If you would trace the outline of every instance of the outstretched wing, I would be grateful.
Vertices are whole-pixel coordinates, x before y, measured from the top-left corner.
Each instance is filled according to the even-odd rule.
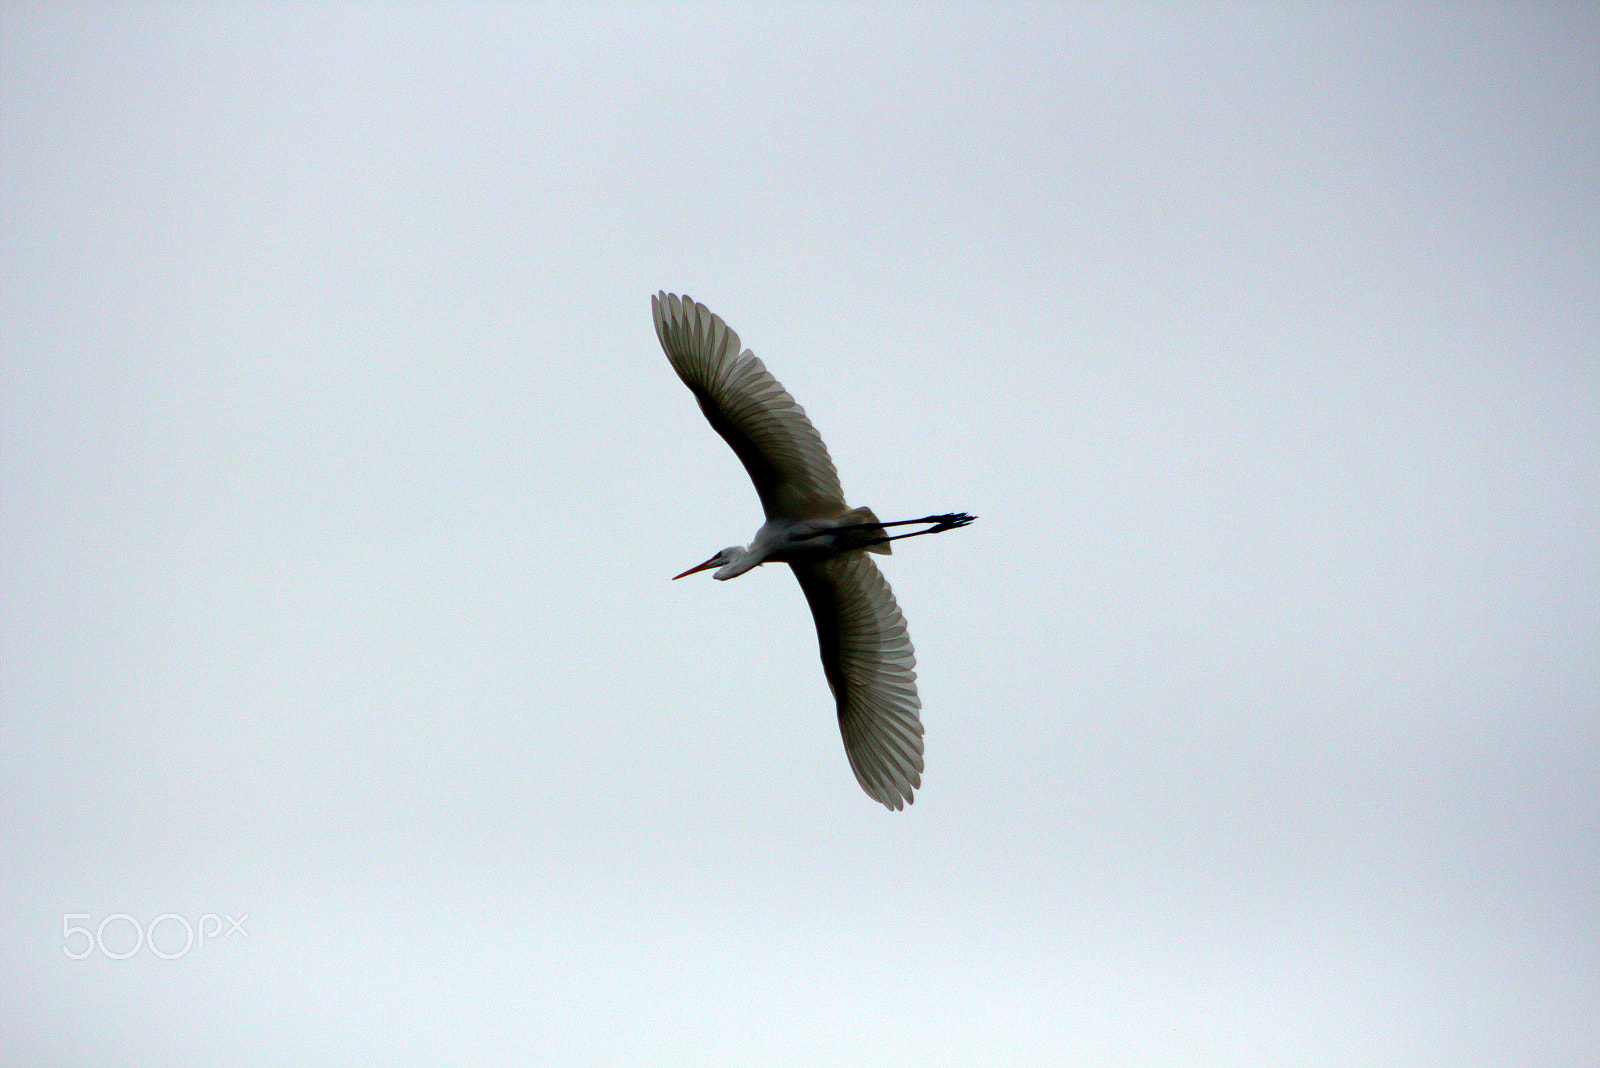
[[[914,653],[904,620],[889,585],[865,551],[853,551],[815,562],[790,563],[809,604],[815,620],[824,670],[835,697],[845,748],[857,780],[868,795],[895,811],[912,802],[923,768],[923,729],[919,717],[920,703],[915,686]]]
[[[803,410],[749,349],[741,353],[739,336],[702,304],[663,292],[652,298],[655,326],[661,345],[678,375],[693,392],[712,427],[728,442],[751,476],[767,517],[805,518],[837,515],[846,509],[836,470],[823,442]]]

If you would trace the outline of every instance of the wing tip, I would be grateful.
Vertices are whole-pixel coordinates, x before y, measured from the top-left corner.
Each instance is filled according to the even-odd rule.
[[[905,781],[892,778],[871,783],[857,770],[857,781],[867,795],[891,811],[899,811],[915,802],[914,791],[920,788],[920,775]]]

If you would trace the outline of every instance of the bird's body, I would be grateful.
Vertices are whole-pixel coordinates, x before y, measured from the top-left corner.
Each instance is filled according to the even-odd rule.
[[[869,508],[848,508],[827,448],[799,406],[720,318],[690,299],[662,293],[652,299],[657,335],[676,372],[695,395],[710,424],[733,448],[755,485],[767,519],[748,547],[731,546],[677,577],[716,567],[714,579],[728,580],[767,562],[787,562],[798,579],[815,619],[824,671],[835,697],[847,754],[860,785],[869,795],[893,810],[911,802],[923,769],[922,729],[913,650],[900,611],[887,582],[867,554],[891,552],[889,541],[966,526],[972,516],[949,514],[882,524]],[[928,530],[890,536],[886,527],[930,523]]]
[[[686,574],[705,569],[717,560],[719,569],[713,577],[722,580],[733,578],[767,562],[814,562],[855,549],[886,553],[891,551],[883,537],[883,528],[868,508],[849,510],[837,516],[816,516],[804,518],[772,517],[765,522],[747,547],[731,547]]]

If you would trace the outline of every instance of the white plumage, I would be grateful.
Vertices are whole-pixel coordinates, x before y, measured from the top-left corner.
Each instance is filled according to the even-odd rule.
[[[762,503],[766,520],[749,547],[731,546],[677,577],[716,567],[715,579],[727,580],[769,561],[789,563],[813,612],[825,674],[835,697],[846,753],[860,785],[871,797],[896,811],[912,801],[924,766],[914,654],[904,620],[888,583],[866,553],[890,553],[889,541],[966,526],[974,517],[959,513],[881,524],[868,508],[849,509],[828,451],[803,410],[751,351],[741,350],[739,336],[703,305],[662,292],[652,299],[656,332],[672,366],[697,399],[707,419],[745,465]],[[890,537],[884,527],[924,523],[931,528]]]

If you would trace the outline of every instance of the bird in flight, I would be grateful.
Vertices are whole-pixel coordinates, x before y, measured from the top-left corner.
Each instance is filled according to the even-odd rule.
[[[672,366],[696,398],[713,429],[727,441],[752,478],[766,518],[749,547],[731,546],[674,578],[716,568],[714,579],[729,580],[767,562],[787,562],[798,581],[814,616],[825,675],[833,693],[848,760],[864,792],[894,811],[912,802],[923,768],[923,736],[913,650],[904,620],[890,587],[868,554],[889,554],[891,541],[949,530],[969,524],[976,518],[961,512],[884,523],[869,508],[849,508],[825,445],[800,406],[722,319],[691,299],[661,292],[651,299],[657,336]],[[885,528],[926,524],[925,529],[890,536]]]

